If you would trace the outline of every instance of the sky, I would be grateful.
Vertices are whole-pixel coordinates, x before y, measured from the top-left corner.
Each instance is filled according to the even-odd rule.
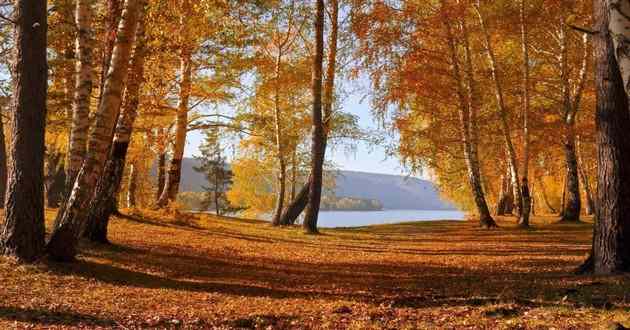
[[[333,162],[337,169],[387,174],[402,175],[408,175],[408,171],[405,171],[398,158],[394,156],[388,156],[384,146],[374,145],[370,145],[364,142],[359,142],[355,151],[348,153],[344,148],[328,149],[326,156],[327,160]],[[368,97],[363,97],[365,93],[364,89],[365,82],[354,83],[344,82],[359,88],[350,88],[352,91],[343,101],[341,105],[343,111],[351,113],[359,117],[359,126],[364,129],[376,129],[378,126],[371,113],[370,101]],[[199,131],[193,131],[188,134],[185,152],[185,157],[192,157],[199,154],[198,150],[203,138],[203,132]]]

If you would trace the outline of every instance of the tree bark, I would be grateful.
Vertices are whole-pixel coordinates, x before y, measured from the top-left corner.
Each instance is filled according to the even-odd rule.
[[[104,88],[103,96],[96,114],[95,125],[89,137],[87,156],[76,179],[71,193],[63,208],[58,213],[50,240],[47,246],[47,252],[52,259],[60,261],[71,261],[75,259],[78,239],[84,227],[93,191],[103,171],[108,152],[111,147],[111,136],[121,104],[122,93],[128,69],[131,50],[134,40],[139,13],[140,1],[136,0],[127,0],[117,35],[111,63]]]
[[[627,2],[595,0],[594,5],[595,18],[594,55],[596,63],[597,108],[596,113],[596,137],[598,145],[598,176],[596,218],[594,229],[592,253],[580,270],[603,274],[611,274],[630,271],[630,217],[630,147],[630,141],[627,137],[627,133],[630,129],[630,113],[628,109],[628,86],[627,55],[625,51],[625,43],[613,42],[616,31],[616,25],[628,17],[629,10]],[[618,62],[625,68],[621,72]],[[624,36],[629,32],[625,31],[621,35]]]
[[[165,207],[170,203],[176,201],[177,196],[181,179],[181,170],[188,126],[188,110],[192,84],[192,45],[190,41],[185,41],[189,38],[183,38],[185,39],[180,46],[180,69],[182,77],[180,84],[180,91],[178,107],[175,123],[175,139],[172,156],[168,164],[164,188],[160,197],[157,203],[159,207]],[[191,10],[191,5],[189,0],[183,0],[182,5],[183,13],[180,18],[180,25],[181,35],[187,35],[190,33],[188,26],[187,19]]]
[[[64,154],[57,150],[49,150],[47,152],[45,164],[45,188],[46,206],[49,208],[58,208],[63,198],[65,190],[65,173],[63,160]]]
[[[6,148],[5,139],[4,124],[2,116],[0,116],[0,206],[4,208],[4,200],[6,192],[7,182],[8,177],[7,168],[7,152]],[[2,109],[0,106],[0,110]]]
[[[517,222],[520,227],[529,227],[529,219],[531,207],[531,200],[529,190],[528,176],[529,172],[529,124],[530,96],[530,70],[528,44],[528,28],[526,18],[526,0],[521,0],[520,12],[521,28],[521,39],[523,59],[523,107],[522,111],[523,123],[523,165],[521,189],[522,203],[522,211]]]
[[[5,218],[0,233],[0,249],[3,254],[12,256],[23,262],[31,262],[37,259],[43,252],[45,240],[44,209],[44,192],[43,187],[47,88],[48,70],[46,53],[47,43],[47,2],[42,0],[16,0],[14,4],[15,38],[15,52],[13,72],[13,108],[11,112],[11,129],[10,160],[7,197],[5,203]]]
[[[165,179],[166,156],[166,154],[164,150],[160,150],[158,153],[157,178],[156,201],[158,201],[164,189]]]
[[[138,171],[134,162],[130,166],[128,183],[127,200],[127,208],[135,208],[137,204],[136,199],[137,194],[138,178]]]
[[[101,71],[98,102],[99,100],[99,104],[103,96],[105,82],[107,78],[118,30],[120,20],[123,8],[122,9],[123,0],[107,0],[106,27],[106,42],[101,60]]]
[[[324,0],[316,0],[315,5],[315,19],[314,23],[315,33],[315,51],[313,63],[312,80],[312,93],[313,97],[312,120],[311,170],[309,185],[308,203],[306,207],[303,227],[306,233],[318,233],[317,224],[321,195],[323,175],[323,166],[325,155],[325,134],[324,123],[322,117],[322,83],[324,36]]]
[[[125,96],[124,104],[117,121],[111,150],[102,175],[98,182],[89,210],[84,236],[92,241],[103,243],[108,243],[107,230],[110,216],[116,212],[117,206],[116,196],[120,190],[128,150],[139,104],[140,89],[144,76],[144,61],[146,50],[146,43],[144,39],[145,28],[143,10],[139,16],[136,34],[136,45],[132,59]],[[146,0],[139,0],[141,8],[146,7]]]
[[[93,44],[93,29],[92,24],[93,0],[77,0],[75,17],[78,31],[76,42],[76,53],[78,56],[76,64],[75,79],[76,84],[73,105],[68,161],[66,171],[66,191],[70,192],[76,176],[80,169],[86,154],[87,142],[89,126],[89,118],[92,88],[94,72],[92,60]]]
[[[284,151],[284,143],[282,135],[281,115],[280,100],[280,77],[284,43],[278,46],[278,52],[275,65],[275,83],[274,106],[274,115],[275,135],[276,151],[279,164],[279,170],[277,178],[278,184],[276,198],[276,205],[272,219],[272,224],[276,226],[280,225],[281,215],[284,208],[284,204],[286,188],[286,161]],[[287,38],[285,43],[288,38],[289,33],[287,33]]]
[[[510,177],[509,169],[505,168],[507,169],[507,175],[501,175],[501,187],[499,197],[497,201],[497,210],[496,212],[497,216],[503,216],[507,215],[512,214],[513,206],[514,205],[513,198],[513,194],[511,189],[511,185],[509,177]]]
[[[585,164],[581,156],[579,136],[576,143],[576,148],[578,167],[579,172],[580,176],[580,180],[582,181],[582,186],[584,190],[586,199],[586,206],[585,211],[587,215],[593,215],[595,208],[593,196],[590,185],[589,178]]]
[[[568,133],[564,146],[566,173],[566,179],[565,188],[566,198],[564,202],[561,221],[576,222],[580,219],[581,200],[580,196],[578,168],[575,143],[575,134],[572,129]]]

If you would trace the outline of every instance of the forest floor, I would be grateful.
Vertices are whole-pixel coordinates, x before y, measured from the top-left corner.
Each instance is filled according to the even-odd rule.
[[[584,258],[590,246],[591,224],[555,224],[553,217],[535,217],[533,229],[525,231],[513,227],[513,218],[500,219],[501,229],[481,230],[472,222],[442,221],[373,226],[350,229],[324,229],[321,236],[304,235],[299,228],[274,228],[264,222],[212,217],[208,215],[167,217],[146,212],[113,219],[110,229],[111,246],[83,243],[78,261],[71,264],[44,262],[33,266],[17,265],[11,260],[0,258],[0,328],[110,328],[133,329],[143,328],[228,329],[484,329],[577,329],[608,328],[615,322],[630,327],[630,276],[596,277],[571,275]]]

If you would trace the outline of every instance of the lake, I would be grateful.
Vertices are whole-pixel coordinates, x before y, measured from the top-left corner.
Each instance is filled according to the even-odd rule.
[[[382,211],[321,211],[318,218],[318,226],[323,228],[346,227],[357,227],[371,225],[423,221],[446,220],[465,220],[465,213],[458,211],[426,210],[384,210]]]

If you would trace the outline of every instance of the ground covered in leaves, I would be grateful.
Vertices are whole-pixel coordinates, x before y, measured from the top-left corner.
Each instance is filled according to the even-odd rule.
[[[113,245],[106,246],[83,243],[78,261],[72,264],[58,264],[44,261],[34,266],[17,265],[11,260],[0,258],[0,328],[57,328],[312,329],[463,329],[467,328],[508,329],[577,329],[608,328],[614,324],[630,326],[630,277],[594,277],[572,275],[571,271],[583,260],[588,249],[592,229],[590,224],[553,224],[554,218],[536,217],[533,230],[524,231],[514,227],[510,218],[502,219],[498,230],[481,230],[472,222],[444,221],[323,230],[320,236],[303,235],[299,228],[274,228],[263,222],[215,218],[211,216],[160,216],[146,212],[113,219],[110,232]]]

